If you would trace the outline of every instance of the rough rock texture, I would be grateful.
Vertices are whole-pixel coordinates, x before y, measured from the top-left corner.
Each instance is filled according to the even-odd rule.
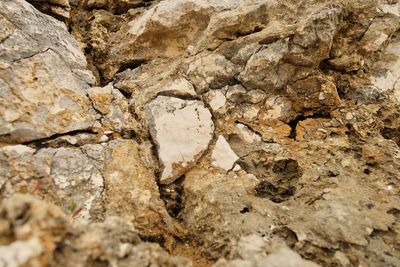
[[[0,8],[0,265],[9,266],[363,266],[400,266],[400,2],[394,0],[113,0],[1,0]]]
[[[69,19],[70,17],[70,4],[68,0],[48,0],[50,1],[44,0],[28,0],[29,4],[30,3],[43,13],[48,14],[55,17],[56,18],[64,21]]]
[[[4,200],[0,208],[0,231],[1,235],[0,244],[0,259],[3,266],[92,266],[98,264],[106,264],[110,266],[145,266],[149,265],[160,266],[191,266],[190,260],[169,256],[156,244],[142,242],[136,229],[131,224],[116,217],[107,217],[103,223],[84,224],[77,222],[71,222],[65,214],[57,207],[46,203],[31,196],[18,194],[8,199]]]
[[[24,142],[47,137],[72,131],[91,128],[96,118],[86,91],[95,81],[90,71],[86,70],[86,60],[77,43],[67,30],[66,26],[61,22],[41,13],[28,3],[22,0],[13,1],[5,0],[0,3],[1,38],[0,47],[0,89],[1,93],[0,118],[0,140],[7,143],[16,142]]]

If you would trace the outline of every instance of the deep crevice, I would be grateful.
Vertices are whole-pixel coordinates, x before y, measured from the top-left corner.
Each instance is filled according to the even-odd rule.
[[[122,15],[126,13],[131,9],[146,7],[150,6],[151,4],[154,0],[141,0],[143,1],[135,4],[130,3],[125,1],[125,2],[122,1],[120,2],[125,4],[120,4],[119,6],[113,7],[106,5],[103,7],[96,7],[86,8],[87,11],[100,10],[106,10],[110,12],[114,15]]]
[[[297,125],[299,122],[307,119],[307,117],[303,115],[300,116],[292,120],[287,123],[291,128],[291,132],[290,133],[289,138],[296,140],[296,129]]]
[[[137,68],[141,66],[141,65],[146,63],[146,60],[133,60],[122,64],[117,72],[118,73],[122,72],[128,69],[130,69],[132,70]]]
[[[330,114],[316,113],[315,114],[308,116],[301,115],[291,120],[287,123],[291,128],[291,132],[290,133],[289,138],[296,140],[296,129],[299,122],[311,118],[331,118]]]
[[[381,135],[386,139],[388,139],[393,140],[400,148],[400,128],[394,128],[384,127],[381,131]]]
[[[240,121],[236,120],[235,123],[236,124],[241,124],[247,127],[247,129],[254,133],[262,139],[262,134],[260,132],[256,131],[251,127],[245,123],[244,123]]]
[[[183,175],[173,182],[173,183],[165,185],[163,184],[159,185],[160,196],[163,201],[164,201],[166,209],[170,216],[174,218],[179,220],[179,216],[181,211],[182,211],[183,207],[182,199],[184,190],[183,186],[183,182],[185,178],[185,177],[184,173]]]
[[[139,236],[143,242],[157,243],[158,244],[162,247],[164,247],[165,241],[164,237],[160,236],[146,236],[139,234]]]
[[[263,30],[263,27],[259,26],[255,26],[253,30],[246,32],[236,32],[235,35],[236,38],[247,36],[261,31]]]
[[[118,88],[115,89],[119,90],[122,95],[127,99],[131,99],[132,97],[132,92],[130,92],[124,89]]]
[[[71,136],[84,133],[91,134],[97,134],[90,129],[84,129],[82,130],[76,130],[69,132],[60,134],[56,134],[49,137],[35,140],[24,142],[22,144],[36,149],[45,148],[47,147],[46,143],[50,141],[54,140],[60,137],[67,136]],[[69,144],[72,146],[74,145]]]

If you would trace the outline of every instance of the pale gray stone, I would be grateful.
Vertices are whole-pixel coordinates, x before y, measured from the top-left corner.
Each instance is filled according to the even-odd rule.
[[[213,135],[214,125],[212,120],[210,111],[204,107],[203,103],[199,101],[187,101],[171,97],[159,96],[146,106],[146,116],[150,129],[151,135],[158,148],[158,157],[163,167],[160,179],[160,183],[170,183],[176,179],[194,165],[208,147]]]

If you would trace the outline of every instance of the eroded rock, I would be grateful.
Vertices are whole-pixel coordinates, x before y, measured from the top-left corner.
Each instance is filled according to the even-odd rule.
[[[99,220],[102,216],[104,183],[102,171],[104,158],[102,145],[85,145],[82,149],[62,148],[55,149],[53,148],[37,150],[21,145],[15,146],[6,146],[1,149],[1,163],[3,171],[0,177],[2,184],[2,198],[7,197],[17,192],[28,192],[40,195],[45,196],[47,201],[58,205],[63,208],[64,212],[72,213],[79,209],[81,210],[76,217],[85,220]]]
[[[152,156],[151,145],[148,141],[140,145],[133,141],[112,141],[108,146],[106,152],[106,161],[104,169],[104,179],[107,186],[105,191],[107,198],[105,202],[106,210],[106,214],[112,216],[118,215],[128,221],[132,222],[142,235],[147,236],[156,236],[172,234],[179,235],[172,219],[167,212],[163,202],[160,198],[155,175],[156,167],[156,163]]]
[[[59,244],[64,238],[67,233],[67,229],[68,221],[61,209],[56,206],[52,205],[28,195],[21,195],[21,194],[2,201],[0,209],[0,245],[1,254],[0,255],[1,262],[6,266],[11,266],[32,265],[43,266],[47,263],[50,263],[53,258],[53,254]]]
[[[68,1],[72,8],[68,29],[78,41],[73,40],[62,23],[44,13],[65,21],[58,9],[68,10],[65,0],[30,0],[43,14],[22,0],[0,2],[0,199],[9,207],[0,211],[0,257],[10,265],[80,266],[97,265],[128,266],[158,265],[189,266],[189,261],[167,255],[155,242],[172,254],[190,258],[197,266],[273,266],[278,265],[305,266],[398,266],[400,225],[399,172],[400,165],[399,16],[399,2],[384,0],[312,0],[304,1],[236,0]],[[50,211],[45,202],[55,204],[67,214],[58,223],[50,216],[42,216],[41,227],[32,226],[37,202],[29,194],[42,199],[39,209]],[[53,232],[41,229],[49,222],[60,228],[60,239],[54,238]],[[29,200],[11,196],[18,192],[25,193]],[[140,238],[153,242],[144,243]]]
[[[199,101],[187,101],[171,97],[159,96],[146,106],[146,116],[150,129],[151,135],[158,148],[158,157],[162,166],[162,171],[160,179],[160,183],[171,183],[193,166],[202,155],[207,148],[213,136],[214,126],[209,110]]]
[[[7,266],[84,266],[96,264],[101,262],[109,265],[128,266],[159,265],[184,266],[192,266],[189,260],[183,258],[169,256],[159,245],[143,242],[140,238],[138,232],[132,224],[117,217],[108,217],[101,223],[83,224],[79,222],[71,222],[63,212],[57,207],[28,195],[16,195],[8,199],[3,200],[0,209],[0,251],[5,252],[0,255],[1,262]]]
[[[0,120],[0,134],[2,142],[23,142],[48,137],[53,135],[91,127],[96,117],[85,91],[95,82],[91,72],[86,70],[86,60],[77,43],[68,32],[65,25],[55,19],[41,13],[25,1],[20,0],[16,1],[1,1],[0,6],[1,23],[5,25],[7,30],[0,44],[0,85],[1,89]]]

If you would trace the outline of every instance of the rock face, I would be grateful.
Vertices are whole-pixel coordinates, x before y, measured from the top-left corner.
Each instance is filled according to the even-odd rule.
[[[67,30],[64,24],[40,12],[23,0],[13,1],[7,1],[0,2],[0,19],[3,26],[0,47],[0,89],[1,93],[0,118],[0,137],[3,142],[24,142],[47,137],[72,131],[91,128],[96,117],[89,100],[86,91],[95,81],[93,76],[86,68],[86,60],[77,43]]]
[[[61,210],[55,206],[50,205],[31,196],[23,195],[16,195],[4,201],[0,208],[1,242],[0,251],[5,252],[0,255],[1,262],[6,266],[84,266],[107,262],[108,265],[129,266],[158,265],[185,266],[192,266],[188,260],[181,258],[168,256],[157,244],[143,243],[133,225],[116,217],[109,217],[102,223],[81,224],[77,223],[71,224]]]
[[[332,266],[400,266],[400,1],[389,0],[109,0],[0,0],[0,265],[11,266]]]

